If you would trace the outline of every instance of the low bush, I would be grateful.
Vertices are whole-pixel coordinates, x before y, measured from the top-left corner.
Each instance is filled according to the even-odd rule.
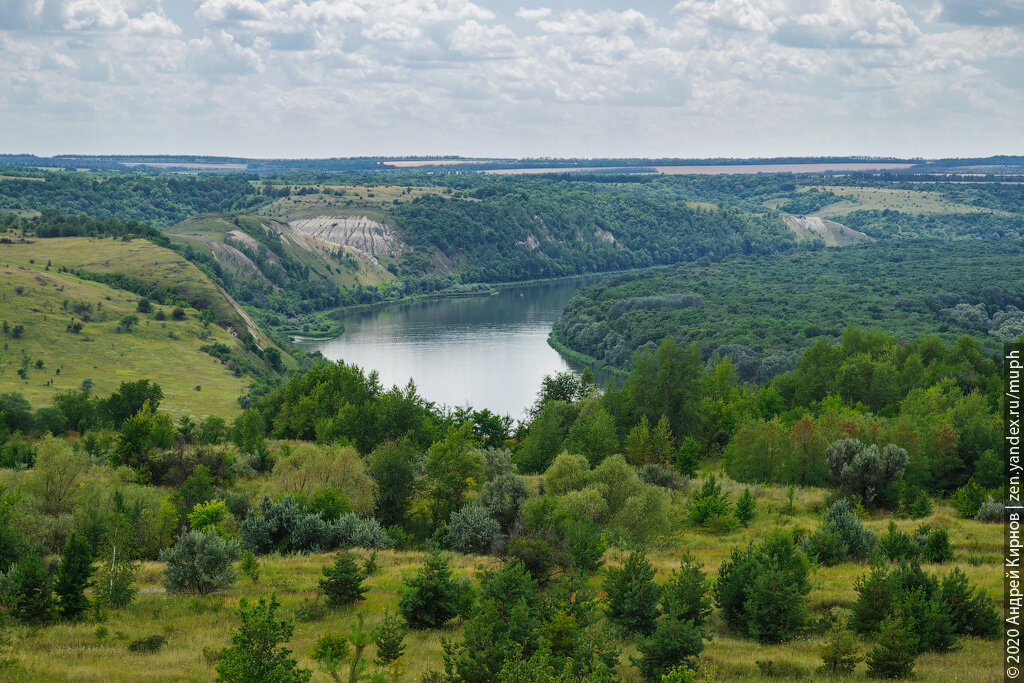
[[[171,593],[207,594],[226,587],[232,583],[236,577],[231,564],[240,558],[240,550],[236,540],[226,541],[216,534],[197,531],[190,531],[181,535],[174,546],[161,552],[160,559],[166,563],[164,581],[165,588]]]
[[[162,635],[156,634],[149,636],[133,640],[128,644],[127,651],[137,654],[150,654],[158,652],[162,648],[166,642],[166,637]]]
[[[449,523],[446,534],[447,547],[457,552],[483,554],[489,552],[500,541],[502,534],[500,523],[492,517],[487,508],[482,505],[471,504],[452,514]]]

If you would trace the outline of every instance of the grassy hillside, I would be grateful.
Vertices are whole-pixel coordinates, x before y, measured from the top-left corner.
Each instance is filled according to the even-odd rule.
[[[226,344],[238,358],[263,363],[242,348],[235,336],[218,324],[203,325],[197,310],[187,307],[187,301],[207,300],[216,318],[240,333],[249,329],[263,335],[241,315],[235,304],[194,266],[172,252],[141,239],[125,242],[107,239],[59,238],[0,245],[0,316],[12,329],[2,336],[4,347],[0,364],[0,392],[21,391],[36,407],[44,405],[54,393],[77,387],[88,377],[101,395],[115,390],[121,381],[150,378],[163,386],[168,411],[230,416],[238,411],[237,397],[244,394],[252,377],[236,376],[227,365],[200,349],[216,343]],[[153,312],[145,315],[135,311],[140,295],[77,275],[82,272],[100,275],[124,274],[160,289],[177,291],[188,312],[183,320],[173,320],[174,305],[153,304]],[[141,320],[132,331],[118,331],[120,318],[134,314]],[[72,321],[82,323],[78,333],[67,330]],[[15,324],[25,329],[17,339],[13,335]],[[25,379],[17,374],[25,366]],[[166,319],[154,319],[159,311]]]
[[[722,345],[744,345],[751,355],[793,354],[820,337],[836,338],[847,325],[880,329],[907,339],[936,331],[951,339],[963,334],[975,334],[990,352],[1003,340],[1020,334],[1022,304],[1019,295],[1024,283],[1018,266],[1024,244],[1016,240],[990,241],[973,240],[953,243],[932,241],[878,242],[848,247],[681,266],[616,278],[577,293],[554,326],[553,338],[560,344],[614,366],[627,367],[634,350],[670,335],[682,343],[699,342],[706,356]]]
[[[109,611],[105,623],[58,624],[43,630],[14,625],[7,631],[10,642],[3,653],[16,656],[19,663],[4,670],[5,680],[21,682],[62,680],[91,681],[209,681],[216,675],[204,653],[217,654],[228,642],[237,624],[238,599],[277,595],[282,604],[280,615],[293,621],[297,628],[288,645],[302,666],[317,670],[312,658],[313,642],[326,632],[348,631],[358,613],[365,615],[367,628],[375,626],[386,612],[396,610],[402,578],[422,564],[423,552],[380,551],[377,558],[382,570],[367,580],[366,600],[353,607],[327,611],[321,619],[306,622],[296,616],[304,602],[315,600],[321,567],[332,562],[332,555],[267,556],[260,559],[262,567],[259,584],[241,576],[232,588],[205,597],[166,594],[162,584],[162,562],[144,562],[139,573],[139,597],[126,609]],[[781,486],[757,487],[758,516],[750,527],[720,536],[684,529],[649,554],[660,584],[666,581],[684,549],[692,551],[712,578],[733,547],[757,540],[776,527],[813,529],[817,525],[827,491],[809,488],[797,489],[793,512],[787,510],[787,493]],[[771,646],[732,636],[716,612],[712,622],[715,634],[700,659],[716,668],[722,681],[761,681],[756,661],[772,661],[793,666],[805,677],[814,675],[824,638],[819,629],[791,643]],[[927,571],[943,575],[956,566],[998,601],[1003,593],[1000,564],[1002,526],[958,519],[949,507],[939,506],[925,520],[897,520],[900,529],[911,533],[921,521],[949,528],[956,560],[950,565],[922,565]],[[915,668],[918,680],[978,682],[1002,680],[995,666],[1000,642],[965,638],[961,649],[945,654],[921,654]],[[812,574],[808,605],[816,619],[833,607],[849,607],[855,599],[854,580],[869,571],[866,563],[846,563],[838,566],[817,568]],[[409,633],[401,682],[420,681],[423,672],[442,669],[442,638],[459,640],[462,626],[457,619],[440,629]],[[495,558],[449,554],[457,575],[478,579],[480,570],[496,566]],[[132,640],[155,634],[165,635],[168,643],[157,654],[128,654],[126,645]],[[632,641],[620,640],[622,653],[617,673],[621,681],[639,681],[637,670],[628,661],[637,652]],[[866,523],[879,534],[885,531],[889,516],[877,516]],[[616,548],[605,554],[606,564],[620,564],[625,554]],[[681,516],[687,495],[676,493],[672,508]],[[864,662],[848,680],[867,680]],[[725,482],[735,498],[740,489],[729,481]],[[314,673],[313,681],[329,681],[324,674]],[[861,655],[871,645],[860,640]],[[597,588],[599,575],[590,579]],[[368,551],[355,551],[364,558]]]

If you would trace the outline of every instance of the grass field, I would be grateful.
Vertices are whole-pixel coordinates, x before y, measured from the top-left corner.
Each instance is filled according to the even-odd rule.
[[[104,624],[90,622],[39,629],[11,627],[4,655],[17,657],[18,663],[0,673],[11,681],[132,681],[211,681],[216,673],[203,654],[224,648],[238,622],[235,612],[240,598],[277,595],[283,606],[280,614],[293,619],[303,600],[314,599],[321,567],[333,561],[330,555],[261,557],[262,572],[258,585],[242,577],[229,589],[208,597],[166,595],[161,585],[161,563],[143,563],[139,578],[139,595],[129,608],[110,612]],[[733,547],[758,539],[775,526],[815,528],[826,493],[819,489],[797,490],[792,514],[786,511],[786,491],[774,485],[756,488],[758,515],[750,527],[723,536],[709,535],[679,523],[681,530],[650,555],[661,583],[676,565],[682,548],[691,550],[712,576]],[[378,554],[381,571],[368,580],[367,600],[354,608],[330,611],[323,619],[307,623],[295,618],[296,631],[289,645],[302,665],[316,669],[310,657],[314,640],[325,632],[346,630],[360,611],[372,628],[387,611],[395,611],[403,575],[414,570],[422,561],[422,553],[387,551]],[[716,632],[701,659],[718,669],[720,681],[762,681],[755,662],[771,660],[793,665],[803,673],[793,680],[809,680],[818,666],[822,635],[816,631],[784,645],[766,646],[730,636],[716,612],[713,621]],[[948,526],[956,555],[954,564],[925,566],[928,571],[946,573],[956,564],[997,599],[1001,597],[1002,526],[955,519],[950,508],[940,505],[926,522]],[[959,650],[944,655],[924,654],[917,660],[917,681],[1000,681],[999,642],[966,638]],[[816,569],[811,576],[812,590],[808,601],[815,618],[833,606],[849,607],[855,599],[854,579],[868,571],[866,564],[845,564],[838,567]],[[423,672],[442,667],[441,638],[459,638],[461,626],[456,620],[439,630],[409,634],[402,681],[419,681]],[[474,577],[497,562],[494,558],[451,555],[457,574]],[[131,640],[154,634],[167,636],[167,645],[155,655],[132,655],[125,649]],[[623,640],[618,674],[623,681],[638,681],[637,670],[628,664],[628,655],[637,653],[633,644]],[[614,548],[606,553],[606,563],[618,564],[624,553]],[[686,495],[677,492],[673,509],[680,520]],[[882,516],[867,523],[880,533],[889,519]],[[866,680],[866,666],[862,662],[849,680]],[[903,530],[913,530],[921,521],[897,520]],[[740,486],[725,481],[735,500]],[[313,681],[330,680],[315,672]],[[861,641],[861,654],[872,645]],[[970,555],[978,566],[966,562]]]
[[[857,210],[892,210],[912,214],[985,213],[1005,213],[989,209],[951,201],[943,197],[940,192],[896,189],[834,186],[823,186],[816,189],[833,193],[843,198],[838,202],[827,206],[810,215],[822,217],[838,217]]]
[[[338,216],[365,216],[378,221],[384,219],[384,206],[411,201],[418,197],[430,194],[439,195],[444,194],[445,188],[441,187],[365,186],[347,186],[314,185],[293,187],[311,187],[315,189],[331,189],[339,194],[333,195],[319,193],[281,198],[260,208],[258,214],[286,221],[325,215]]]
[[[142,240],[124,242],[78,238],[63,238],[0,246],[0,320],[25,327],[21,338],[0,334],[4,346],[0,352],[0,392],[20,391],[36,408],[45,405],[54,393],[81,386],[82,379],[93,379],[95,392],[103,396],[116,389],[121,381],[149,378],[159,383],[165,392],[164,408],[175,413],[188,412],[201,404],[203,413],[228,417],[238,412],[237,397],[245,393],[249,378],[235,376],[219,361],[198,349],[217,341],[238,348],[238,341],[227,331],[214,323],[204,328],[193,309],[183,321],[170,320],[173,307],[154,305],[154,313],[162,309],[167,319],[162,322],[136,312],[137,295],[77,277],[68,272],[57,272],[61,265],[99,272],[124,272],[188,283],[190,288],[207,293],[216,306],[228,311],[231,304],[200,271],[169,251]],[[138,314],[141,323],[130,332],[117,332],[118,320],[126,314]],[[65,331],[72,318],[84,324],[78,335]],[[25,380],[16,373],[25,366]]]

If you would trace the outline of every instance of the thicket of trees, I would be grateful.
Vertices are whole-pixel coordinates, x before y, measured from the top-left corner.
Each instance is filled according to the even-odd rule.
[[[743,380],[762,382],[792,367],[801,350],[821,339],[836,340],[847,325],[875,329],[907,339],[940,332],[946,340],[965,333],[975,336],[988,354],[996,350],[1000,341],[1011,340],[1024,333],[1024,282],[1014,264],[1024,252],[1024,242],[1009,239],[997,241],[940,242],[912,240],[789,253],[768,258],[737,259],[715,264],[702,263],[637,274],[616,276],[577,292],[553,327],[554,341],[616,368],[628,369],[635,351],[671,335],[679,344],[698,343],[704,360],[729,355]]]
[[[249,177],[238,175],[197,175],[128,173],[112,174],[55,173],[45,173],[44,180],[5,179],[0,184],[0,210],[38,210],[51,209],[67,214],[86,214],[95,218],[147,222],[159,227],[166,227],[189,217],[203,213],[251,210],[268,201],[249,181]]]

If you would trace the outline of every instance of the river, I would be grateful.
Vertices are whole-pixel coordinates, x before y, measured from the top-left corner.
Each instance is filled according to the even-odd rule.
[[[404,385],[412,378],[421,396],[440,405],[470,406],[521,419],[536,397],[543,376],[572,369],[565,359],[546,342],[553,324],[576,290],[597,280],[596,276],[519,286],[491,296],[435,300],[393,305],[381,309],[354,313],[342,319],[346,331],[336,339],[300,342],[306,350],[319,350],[327,359],[345,361],[379,373],[382,385]]]

